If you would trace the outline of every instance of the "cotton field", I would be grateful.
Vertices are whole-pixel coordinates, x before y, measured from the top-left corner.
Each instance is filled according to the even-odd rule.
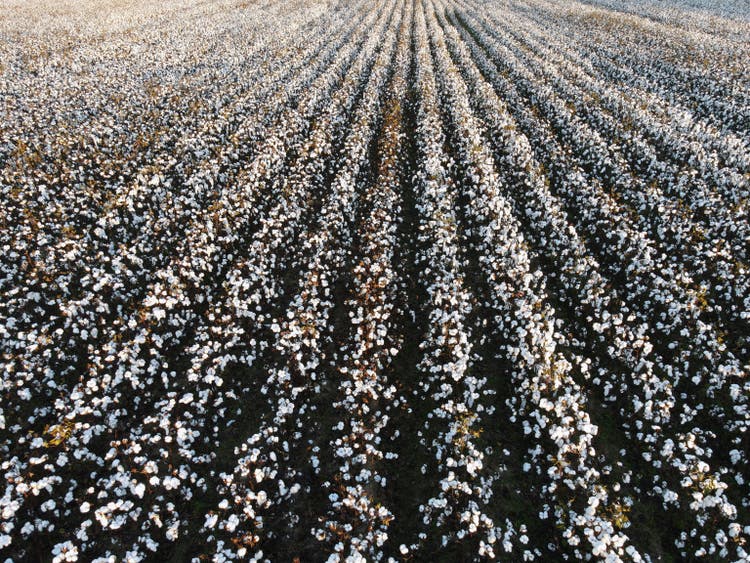
[[[750,4],[740,0],[327,0],[0,0],[0,561],[104,562],[171,561],[405,562],[518,561],[750,561]]]

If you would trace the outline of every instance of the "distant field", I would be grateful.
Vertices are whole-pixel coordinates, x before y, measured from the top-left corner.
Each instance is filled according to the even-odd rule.
[[[0,561],[410,561],[414,562],[607,560],[630,561],[750,561],[750,3],[746,1],[346,0],[0,1]]]

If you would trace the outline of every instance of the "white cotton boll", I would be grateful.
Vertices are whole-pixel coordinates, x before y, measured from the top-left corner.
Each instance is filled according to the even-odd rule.
[[[225,525],[225,529],[230,533],[234,531],[239,524],[239,519],[237,515],[233,514],[232,514],[226,522]]]
[[[210,529],[214,528],[218,520],[218,515],[216,514],[210,514],[206,515],[205,520],[204,527],[208,529]]]
[[[606,545],[604,542],[600,541],[594,541],[592,547],[592,552],[591,550],[592,555],[596,556],[600,556],[604,554],[606,550]]]
[[[78,560],[78,548],[69,541],[57,544],[52,548],[52,554],[55,556],[52,561],[54,563],[73,562]]]
[[[178,488],[180,484],[180,480],[173,476],[168,476],[163,479],[163,484],[166,490],[170,490]]]
[[[100,525],[104,528],[107,528],[109,524],[109,518],[105,511],[101,509],[99,509],[95,512],[95,516]]]
[[[0,549],[4,548],[12,544],[12,537],[6,534],[2,534],[1,536],[0,534]]]
[[[10,502],[10,506],[5,506],[0,514],[4,520],[8,520],[12,519],[15,513],[19,507],[19,502],[15,501],[11,503]]]

